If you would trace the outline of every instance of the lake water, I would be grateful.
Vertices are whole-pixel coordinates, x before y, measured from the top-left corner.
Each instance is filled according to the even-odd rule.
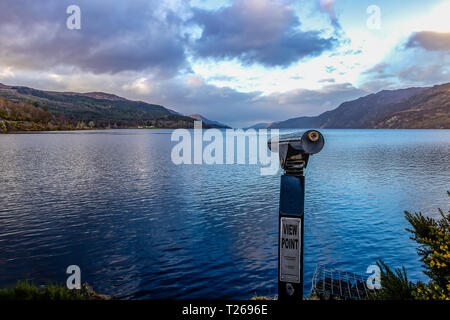
[[[96,291],[125,299],[178,298],[210,298],[245,299],[257,295],[275,295],[277,291],[277,245],[279,176],[261,176],[259,165],[173,165],[170,159],[171,143],[169,130],[113,130],[60,133],[0,135],[0,287],[10,286],[20,279],[29,279],[38,284],[53,281],[65,283],[67,266],[75,264],[81,267],[82,280],[91,283]],[[425,280],[416,252],[416,245],[405,230],[404,210],[419,211],[438,217],[438,206],[446,210],[450,207],[446,191],[450,189],[450,130],[322,130],[326,143],[323,151],[311,158],[306,173],[305,235],[304,264],[305,294],[311,289],[311,280],[317,263],[322,263],[342,270],[364,274],[368,266],[382,258],[393,267],[404,265],[412,280]]]

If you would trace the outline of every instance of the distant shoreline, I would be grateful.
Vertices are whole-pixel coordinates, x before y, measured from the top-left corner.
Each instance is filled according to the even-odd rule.
[[[32,134],[50,132],[64,132],[83,131],[91,131],[100,130],[104,131],[113,130],[123,130],[130,129],[141,130],[168,129],[174,129],[172,128],[143,128],[131,127],[129,128],[76,128],[72,129],[50,130],[26,130],[8,131],[0,132],[0,134]]]
[[[51,130],[28,130],[12,131],[8,131],[4,132],[0,131],[0,135],[15,134],[30,134],[49,133],[62,132],[85,131],[93,131],[100,130],[98,131],[121,130],[131,130],[129,129],[138,130],[171,130],[182,129],[193,130],[193,128],[144,128],[130,127],[128,128],[85,128],[83,129],[79,128],[73,129]],[[446,128],[322,128],[319,130],[374,130],[378,131],[383,130],[444,130],[450,130]],[[294,128],[270,129],[268,130],[306,130],[311,128]],[[218,130],[229,130],[227,129],[235,130],[242,129],[240,128],[221,128]],[[253,130],[257,131],[260,129],[255,129]],[[248,130],[249,128],[241,130]],[[204,128],[206,130],[208,129]]]

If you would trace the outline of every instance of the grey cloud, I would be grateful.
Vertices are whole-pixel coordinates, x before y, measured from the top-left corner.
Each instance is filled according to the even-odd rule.
[[[148,69],[157,74],[164,76],[173,76],[180,69],[187,66],[184,48],[184,40],[180,35],[181,21],[170,9],[163,6],[160,1],[146,1],[142,0],[110,2],[105,0],[91,1],[85,0],[75,1],[81,7],[81,30],[70,30],[66,28],[66,8],[75,2],[64,0],[30,1],[1,0],[0,5],[0,61],[5,65],[12,65],[18,68],[45,69],[60,65],[71,66],[96,73],[113,73],[129,70],[139,70]]]
[[[285,67],[305,57],[319,56],[322,52],[333,48],[339,42],[334,38],[322,38],[319,31],[299,31],[300,22],[293,10],[286,1],[268,0],[235,0],[231,6],[214,11],[199,9],[194,9],[190,22],[199,25],[203,31],[201,37],[195,40],[192,46],[195,54],[203,58],[207,57],[223,59],[230,59],[237,58],[247,64],[259,63],[268,66],[280,66]]]
[[[406,44],[401,43],[382,61],[373,67],[361,73],[361,88],[378,89],[395,88],[413,86],[430,86],[450,81],[450,56],[448,52],[450,49],[450,32],[440,32],[422,31],[411,34],[407,39]]]
[[[450,79],[450,65],[434,64],[429,64],[422,66],[418,65],[414,65],[400,71],[398,75],[399,79],[405,82],[417,82],[422,83],[437,84],[441,82],[448,82]],[[429,83],[431,79],[432,83]]]
[[[390,65],[386,62],[382,62],[378,64],[369,69],[362,72],[363,75],[368,75],[373,79],[384,79],[393,77],[393,74],[389,72],[389,67]]]
[[[420,31],[422,32],[416,32],[411,35],[406,44],[406,48],[415,48],[419,47],[426,50],[435,51],[450,51],[450,32]]]
[[[379,80],[375,79],[373,80],[369,80],[365,82],[361,85],[361,89],[362,89],[368,92],[378,92],[382,90],[386,90],[395,89],[405,88],[405,86],[402,86],[393,82],[389,80]]]
[[[367,84],[363,84],[362,87],[381,88],[388,86],[392,88],[411,86],[428,86],[450,81],[450,57],[433,52],[416,52],[396,52],[395,59],[388,59],[367,70],[361,74]],[[416,62],[421,60],[421,64]]]
[[[321,83],[334,83],[337,81],[333,78],[324,78],[326,79],[322,79],[317,82]]]
[[[49,70],[61,66],[74,68],[99,74],[146,70],[163,78],[173,77],[181,71],[190,72],[190,67],[187,57],[187,50],[196,57],[221,59],[238,58],[246,64],[258,63],[268,66],[286,66],[303,58],[320,55],[324,51],[333,48],[339,41],[334,38],[322,38],[319,31],[300,31],[300,22],[287,0],[235,0],[231,6],[214,11],[191,8],[188,2],[180,1],[135,0],[131,1],[121,0],[112,2],[108,0],[80,0],[75,2],[81,9],[81,30],[70,30],[66,29],[67,7],[73,4],[73,0],[51,0],[45,1],[23,0],[2,0],[0,6],[0,65],[13,66],[17,69]],[[203,27],[202,37],[192,41],[186,28],[194,24]],[[176,8],[168,7],[174,3]]]
[[[221,88],[204,83],[200,85],[190,86],[180,81],[171,80],[152,86],[159,89],[151,94],[135,98],[161,104],[185,114],[199,113],[208,118],[226,123],[238,127],[244,127],[259,122],[282,120],[294,117],[309,115],[316,115],[336,107],[341,103],[367,94],[367,92],[356,88],[349,84],[332,84],[318,90],[297,89],[284,93],[276,93],[263,96],[261,92],[240,92],[230,88]]]
[[[294,109],[301,108],[303,114],[298,116],[307,115],[317,115],[325,111],[335,108],[342,102],[359,97],[368,93],[355,87],[349,83],[340,83],[338,84],[329,84],[320,89],[315,90],[303,89],[296,89],[283,93],[273,94],[268,97],[272,100],[279,101],[281,105],[284,105]]]

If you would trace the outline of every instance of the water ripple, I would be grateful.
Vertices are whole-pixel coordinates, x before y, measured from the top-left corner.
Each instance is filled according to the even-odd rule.
[[[19,279],[32,279],[39,284],[50,280],[65,282],[67,265],[76,264],[82,268],[83,281],[89,281],[97,290],[125,299],[171,298],[214,298],[237,299],[276,294],[277,278],[277,216],[279,193],[279,176],[260,176],[257,165],[227,165],[219,166],[173,165],[170,161],[171,142],[168,130],[114,130],[90,132],[71,132],[24,135],[0,135],[0,286],[12,285]],[[305,291],[309,290],[315,265],[323,262],[348,271],[361,272],[380,258],[395,266],[405,265],[412,279],[423,280],[414,243],[405,231],[406,223],[402,210],[422,211],[437,216],[437,207],[448,208],[445,191],[450,189],[450,130],[324,130],[326,145],[322,152],[312,158],[306,171],[305,238]]]

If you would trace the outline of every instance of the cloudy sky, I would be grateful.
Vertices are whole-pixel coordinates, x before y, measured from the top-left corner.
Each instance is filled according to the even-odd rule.
[[[336,107],[342,102],[385,89],[433,85],[450,81],[450,1],[440,0],[418,1],[384,0],[312,0],[308,1],[274,0],[115,0],[0,0],[0,83],[29,86],[46,90],[90,92],[102,91],[116,94],[131,99],[160,104],[185,114],[199,113],[208,118],[239,127],[260,122],[270,122],[299,116],[314,115]],[[70,5],[77,5],[81,11],[80,29],[68,29],[67,20],[74,22],[66,11]]]

